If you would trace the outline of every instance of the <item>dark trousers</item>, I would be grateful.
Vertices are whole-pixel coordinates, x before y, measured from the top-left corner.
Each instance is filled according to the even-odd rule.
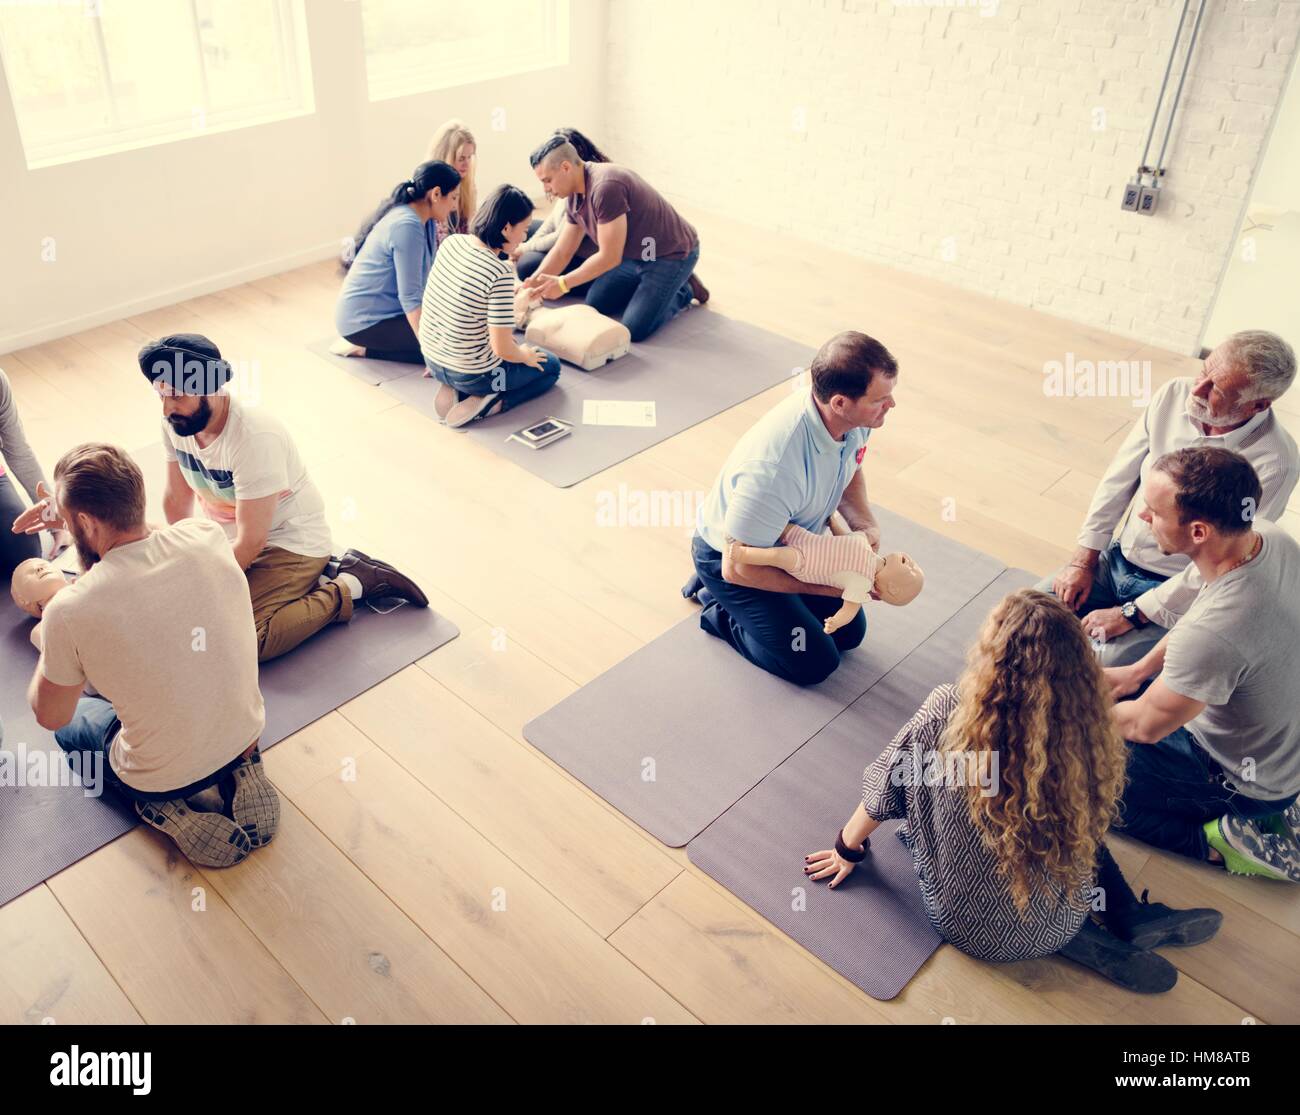
[[[606,316],[620,320],[628,328],[633,342],[643,341],[691,303],[693,296],[689,280],[699,258],[700,250],[698,244],[681,260],[658,259],[652,260],[625,259],[615,267],[592,281],[584,298],[587,304]]]
[[[366,348],[366,358],[387,360],[415,364],[424,364],[418,340],[405,314],[379,322],[357,333],[346,336],[346,340]]]
[[[561,368],[559,358],[543,349],[545,359],[541,367],[504,361],[493,371],[474,374],[462,373],[430,362],[427,367],[434,378],[457,391],[458,399],[474,396],[500,395],[502,403],[502,413],[547,392],[559,379]]]
[[[1250,821],[1282,813],[1296,797],[1267,802],[1243,795],[1227,784],[1228,776],[1220,764],[1203,750],[1184,727],[1154,744],[1129,743],[1128,781],[1121,800],[1121,814],[1114,826],[1117,830],[1151,845],[1203,861],[1208,857],[1208,845],[1203,829],[1205,823],[1230,813]]]
[[[838,597],[772,592],[731,584],[722,577],[722,555],[696,534],[691,544],[697,573],[715,601],[701,611],[701,628],[731,644],[741,655],[764,670],[799,685],[814,685],[826,679],[839,666],[842,654],[861,645],[866,633],[865,611],[860,611],[853,621],[830,635],[823,633],[824,620],[838,611],[842,603]]]
[[[11,529],[12,523],[26,508],[10,477],[0,472],[0,574],[7,582],[17,565],[30,558],[41,556],[40,534],[14,534]]]

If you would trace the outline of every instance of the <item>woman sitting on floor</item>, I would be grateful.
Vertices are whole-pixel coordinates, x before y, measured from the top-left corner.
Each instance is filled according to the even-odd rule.
[[[457,205],[438,222],[437,233],[439,243],[450,234],[467,232],[477,209],[476,172],[476,142],[474,136],[460,120],[452,119],[440,126],[431,141],[426,158],[430,160],[445,162],[453,167],[461,177],[461,186]]]
[[[448,426],[459,428],[479,418],[505,411],[549,390],[559,378],[560,364],[555,354],[515,342],[513,333],[531,294],[519,284],[508,253],[524,240],[534,204],[521,189],[504,184],[486,199],[476,214],[469,233],[451,235],[439,249],[425,289],[420,341],[428,371],[441,385],[434,407]]]
[[[1067,608],[1047,593],[1024,588],[1006,596],[989,614],[958,685],[937,686],[888,748],[865,770],[862,800],[834,847],[808,856],[804,874],[836,887],[866,855],[868,836],[885,820],[902,819],[896,834],[910,850],[928,917],[941,937],[977,959],[1003,963],[1061,954],[1136,992],[1162,992],[1174,986],[1178,971],[1153,948],[1201,943],[1214,935],[1222,919],[1214,909],[1176,910],[1135,897],[1102,839],[1118,810],[1127,759],[1125,744],[1113,721],[1104,674],[1081,627]]]
[[[330,347],[335,354],[423,364],[418,338],[424,287],[436,253],[435,224],[455,208],[459,197],[460,175],[445,162],[425,162],[416,169],[411,178],[399,184],[363,226],[343,263],[349,270],[336,304],[335,321],[341,339]]]
[[[520,279],[527,279],[535,272],[557,240],[564,223],[567,204],[566,199],[553,199],[548,193],[548,199],[553,201],[551,213],[534,229],[530,229],[529,237],[513,254]],[[607,163],[611,160],[589,139],[578,130],[570,127],[556,128],[555,134],[565,136],[583,161],[594,163]],[[585,238],[565,271],[571,271],[588,258],[596,249],[589,239]],[[585,290],[587,284],[569,288],[574,291]]]

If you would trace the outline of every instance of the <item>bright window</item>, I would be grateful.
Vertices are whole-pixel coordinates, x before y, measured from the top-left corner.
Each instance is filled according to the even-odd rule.
[[[0,4],[0,51],[29,167],[39,167],[312,112],[313,106],[301,0],[12,0]]]
[[[459,86],[568,63],[568,0],[467,0],[454,4],[431,3],[427,0],[361,0],[369,95],[372,101]]]

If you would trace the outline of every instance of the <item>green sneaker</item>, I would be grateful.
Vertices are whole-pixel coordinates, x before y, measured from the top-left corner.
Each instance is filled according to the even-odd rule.
[[[1264,877],[1282,881],[1300,882],[1300,852],[1292,842],[1262,829],[1256,823],[1228,815],[1206,823],[1204,829],[1209,845],[1222,855],[1226,869],[1233,874]]]

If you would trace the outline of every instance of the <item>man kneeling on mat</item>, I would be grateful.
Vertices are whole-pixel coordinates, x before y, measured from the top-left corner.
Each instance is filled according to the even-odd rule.
[[[195,494],[207,515],[222,525],[230,539],[237,563],[246,571],[256,627],[259,660],[266,661],[288,652],[331,623],[349,621],[355,602],[365,597],[402,599],[424,608],[428,599],[413,581],[385,563],[353,549],[336,561],[331,558],[332,543],[322,500],[287,429],[263,408],[244,406],[224,389],[232,370],[212,341],[198,334],[177,334],[145,345],[139,352],[140,368],[161,396],[167,474],[164,511],[169,523],[191,516]]]
[[[27,694],[37,720],[75,760],[87,790],[98,791],[98,779],[132,802],[139,818],[170,837],[193,864],[211,867],[231,866],[273,838],[281,815],[278,795],[263,772],[257,744],[265,722],[251,604],[227,538],[217,525],[196,518],[155,530],[145,523],[144,477],[128,454],[111,445],[89,444],[70,450],[55,467],[54,517],[70,531],[86,573],[50,597],[42,610],[42,651]],[[221,791],[222,812],[196,811],[186,800],[212,786]],[[82,696],[89,683],[101,696]]]
[[[1006,963],[1059,953],[1134,991],[1154,994],[1174,987],[1178,971],[1153,949],[1201,943],[1214,935],[1223,918],[1215,909],[1176,910],[1135,897],[1102,839],[1119,809],[1126,764],[1125,743],[1111,716],[1108,686],[1087,637],[1067,606],[1045,593],[1023,588],[1002,599],[986,620],[957,685],[939,685],[881,755],[864,770],[862,801],[829,848],[805,858],[805,875],[838,888],[861,860],[870,868],[870,836],[884,820],[903,820],[895,833],[910,852],[928,919],[945,940],[977,959]]]
[[[803,686],[824,681],[840,664],[841,654],[860,645],[867,629],[862,611],[829,634],[826,621],[839,611],[841,588],[804,582],[783,569],[737,562],[732,543],[761,548],[772,547],[791,524],[819,533],[838,509],[850,530],[861,531],[876,550],[881,540],[860,467],[871,430],[881,426],[894,403],[892,394],[899,370],[895,359],[882,344],[861,332],[840,333],[822,346],[811,363],[811,391],[794,394],[774,408],[739,440],[700,509],[692,548],[696,575],[683,589],[683,595],[702,603],[701,627],[768,672]]]

